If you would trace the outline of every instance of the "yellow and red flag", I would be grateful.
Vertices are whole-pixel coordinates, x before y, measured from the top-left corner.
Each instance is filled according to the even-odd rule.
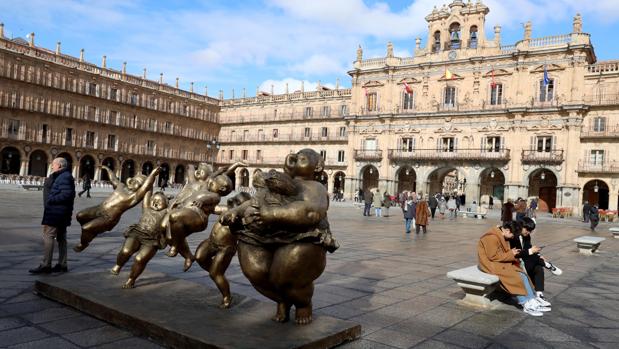
[[[408,94],[413,94],[413,90],[412,87],[405,82],[403,82],[405,92]]]

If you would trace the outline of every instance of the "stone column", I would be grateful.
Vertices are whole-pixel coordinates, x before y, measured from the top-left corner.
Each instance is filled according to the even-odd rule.
[[[467,180],[466,186],[464,191],[465,197],[465,206],[470,206],[474,200],[478,205],[480,202],[480,185],[477,181],[477,183],[469,183]]]
[[[80,165],[78,160],[74,165],[72,170],[72,174],[75,179],[78,179],[79,169]]]
[[[27,159],[23,159],[25,160],[21,160],[20,173],[19,171],[20,176],[25,176],[27,175],[29,160]]]
[[[344,187],[345,195],[348,200],[354,200],[354,195],[356,189],[357,191],[356,185],[355,185],[357,180],[352,178],[346,178]]]
[[[331,196],[333,193],[334,188],[335,174],[332,174],[328,179],[327,188],[328,194],[329,194],[331,198]]]
[[[242,179],[240,175],[241,174],[237,172],[235,175],[235,189],[238,190],[242,183]]]
[[[618,210],[619,192],[618,194],[616,190],[614,191],[609,193],[609,210]]]
[[[95,165],[95,171],[94,180],[100,181],[101,179],[101,166],[97,165],[96,167]]]

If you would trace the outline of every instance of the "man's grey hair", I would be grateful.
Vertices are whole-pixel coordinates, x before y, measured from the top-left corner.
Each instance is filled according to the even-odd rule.
[[[58,157],[53,160],[59,164],[61,169],[67,168],[68,166],[68,162],[65,158],[61,157]]]

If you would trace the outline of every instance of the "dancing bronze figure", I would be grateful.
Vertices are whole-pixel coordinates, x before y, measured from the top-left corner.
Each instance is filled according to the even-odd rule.
[[[138,223],[130,226],[124,233],[125,241],[117,256],[116,264],[111,270],[111,274],[118,275],[121,269],[133,254],[137,253],[129,275],[128,281],[121,288],[133,288],[137,279],[144,270],[147,264],[156,253],[158,249],[163,249],[166,245],[164,228],[162,223],[168,206],[168,199],[161,191],[153,194],[152,189],[145,195],[142,206],[142,215]]]
[[[327,191],[323,185],[314,180],[316,174],[323,171],[323,161],[321,155],[311,149],[304,149],[294,154],[288,154],[284,167],[285,173],[269,172],[264,179],[264,188],[260,188],[255,198],[226,214],[222,220],[225,224],[234,224],[240,219],[244,228],[239,231],[238,255],[242,271],[256,289],[265,296],[277,302],[277,309],[273,321],[284,322],[289,320],[291,306],[295,306],[295,320],[297,324],[309,324],[312,320],[312,299],[314,287],[313,283],[322,273],[326,265],[326,251],[334,252],[339,247],[331,234],[327,218],[329,202]]]
[[[213,225],[209,238],[203,241],[198,247],[195,254],[196,260],[201,267],[208,272],[210,277],[216,285],[222,295],[222,299],[221,308],[230,308],[232,299],[229,283],[225,277],[225,273],[236,251],[237,243],[237,237],[231,232],[241,227],[233,225],[229,226],[221,224],[221,219]],[[248,193],[242,192],[227,200],[227,208],[232,209],[251,199],[251,197]]]
[[[160,167],[155,168],[147,178],[142,174],[129,178],[126,185],[122,183],[108,167],[102,165],[102,169],[107,171],[114,190],[112,194],[99,205],[85,209],[77,213],[76,218],[81,225],[82,230],[80,239],[80,243],[73,248],[75,252],[80,252],[85,249],[96,236],[115,227],[124,212],[138,204],[152,187],[156,177],[161,171]]]

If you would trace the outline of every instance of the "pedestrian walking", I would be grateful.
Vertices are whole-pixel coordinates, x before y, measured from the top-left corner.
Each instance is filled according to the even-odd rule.
[[[404,203],[402,208],[403,212],[403,216],[405,221],[405,233],[408,234],[411,232],[411,227],[415,227],[416,204],[412,199],[413,198],[409,196]]]
[[[438,206],[440,217],[441,215],[441,219],[445,219],[444,218],[447,208],[447,203],[444,197],[441,195],[438,200],[439,202]]]
[[[91,179],[88,173],[86,173],[82,178],[83,182],[82,183],[82,191],[78,193],[78,197],[82,197],[81,196],[85,191],[87,195],[87,198],[91,198],[90,194],[91,184]]]
[[[431,195],[428,201],[428,204],[431,211],[431,217],[434,221],[435,216],[435,213],[438,206],[438,200],[436,197],[436,195],[432,196]]]
[[[364,204],[364,211],[363,215],[366,216],[370,216],[370,210],[373,202],[374,196],[375,195],[371,192],[372,191],[368,189],[364,192],[363,196]]]
[[[381,217],[382,215],[382,208],[383,202],[382,197],[377,187],[376,192],[373,198],[373,204],[375,211],[376,218],[377,217]]]
[[[516,221],[521,221],[525,216],[526,218],[526,211],[527,207],[526,200],[522,198],[518,198],[515,206],[516,216]]]
[[[456,200],[454,196],[450,196],[448,201],[447,202],[447,208],[449,212],[449,219],[452,220],[456,219],[457,213],[457,207]]]
[[[589,218],[590,222],[590,228],[593,233],[599,223],[600,219],[599,213],[599,209],[597,204],[592,205],[590,208]]]
[[[588,223],[590,218],[591,208],[591,207],[588,201],[585,201],[583,207],[582,211],[583,213],[583,221],[586,223]]]
[[[385,191],[383,197],[383,204],[385,209],[385,213],[384,215],[385,217],[389,217],[389,209],[393,204],[390,196],[387,191]]]
[[[29,270],[30,273],[35,274],[58,272],[64,272],[68,271],[67,262],[67,246],[66,235],[67,227],[70,226],[73,209],[75,194],[75,181],[68,168],[68,163],[66,159],[60,157],[53,160],[52,165],[52,169],[51,180],[47,182],[50,186],[46,191],[44,187],[44,196],[48,196],[44,199],[44,212],[42,221],[43,229],[43,233],[44,251],[42,261],[38,267]],[[54,239],[58,243],[59,251],[58,263],[52,268],[51,265],[53,257],[54,243]]]
[[[416,234],[420,234],[419,233],[421,229],[425,235],[427,231],[426,225],[427,226],[429,222],[430,209],[427,202],[427,194],[425,197],[420,194],[420,199],[417,203],[416,208],[415,220],[416,228]]]

